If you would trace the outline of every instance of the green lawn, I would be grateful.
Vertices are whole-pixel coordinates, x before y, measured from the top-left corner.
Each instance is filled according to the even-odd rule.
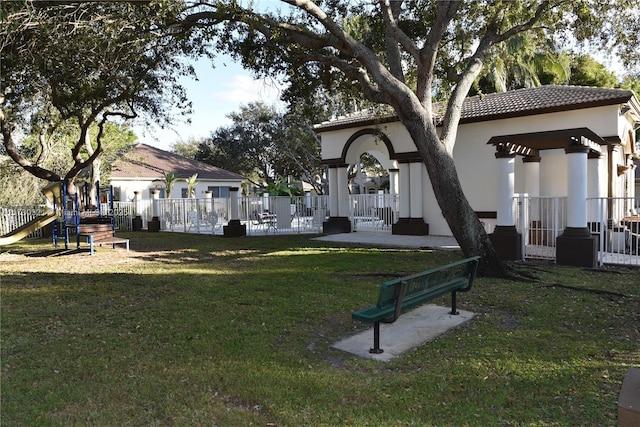
[[[95,257],[84,253],[59,254],[47,240],[26,241],[1,249],[1,426],[89,425],[266,426],[615,426],[619,388],[628,367],[640,365],[640,270],[616,268],[586,270],[543,264],[518,264],[519,269],[539,279],[520,282],[478,278],[471,292],[459,295],[459,307],[476,313],[476,319],[388,363],[361,359],[331,348],[332,343],[367,326],[351,320],[350,312],[374,302],[380,282],[453,261],[459,254],[421,250],[367,248],[314,241],[305,235],[228,239],[211,236],[143,232],[120,234],[130,238],[132,250],[98,248]],[[447,296],[435,302],[448,305]]]

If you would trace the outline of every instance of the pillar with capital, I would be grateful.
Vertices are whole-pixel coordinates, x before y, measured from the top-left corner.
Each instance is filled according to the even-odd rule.
[[[540,195],[540,166],[541,156],[527,156],[523,158],[525,193],[528,195],[529,229],[528,243],[535,245],[542,245],[546,244],[546,233],[543,232],[543,225],[541,212]]]
[[[606,176],[606,163],[604,154],[595,152],[588,153],[587,190],[587,196],[590,200],[587,209],[587,225],[590,231],[594,233],[598,233],[602,230],[606,229],[606,220],[604,222],[606,205],[606,189],[601,183],[603,176]]]
[[[132,231],[140,231],[142,228],[142,218],[140,214],[140,210],[139,206],[140,200],[139,201],[140,196],[139,191],[134,191],[134,197],[133,201],[134,207],[134,217],[132,220]]]
[[[329,210],[330,216],[323,224],[323,234],[330,234],[349,233],[353,231],[349,217],[349,196],[348,191],[347,164],[329,165]]]
[[[423,217],[423,182],[422,171],[424,167],[423,162],[416,160],[399,162],[398,176],[399,198],[399,221],[392,225],[392,234],[401,235],[429,235],[429,228]]]
[[[157,232],[160,230],[159,209],[159,196],[160,192],[157,188],[151,191],[152,195],[152,219],[148,223],[147,228],[149,232]]]
[[[497,223],[494,232],[489,236],[498,255],[501,259],[508,260],[519,260],[523,258],[522,247],[522,237],[516,228],[513,207],[513,199],[515,195],[515,153],[508,151],[499,151],[495,154],[497,162],[497,180],[496,184],[497,198]]]
[[[593,268],[597,266],[597,257],[598,241],[597,237],[591,234],[587,224],[587,217],[588,169],[587,164],[590,147],[580,144],[572,144],[565,148],[568,174],[567,193],[567,225],[562,235],[556,239],[556,262],[560,265],[567,265]]]
[[[246,224],[242,224],[239,218],[238,197],[239,187],[229,187],[230,197],[230,204],[229,221],[227,225],[223,226],[223,237],[237,237],[246,236]]]

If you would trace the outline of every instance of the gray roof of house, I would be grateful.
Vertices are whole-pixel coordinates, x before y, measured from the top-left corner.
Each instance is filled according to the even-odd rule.
[[[507,92],[472,96],[464,100],[460,123],[469,123],[564,111],[627,103],[632,99],[638,102],[633,91],[629,90],[579,86],[548,85],[538,87],[515,90]],[[391,108],[382,108],[375,112],[369,111],[363,111],[320,123],[315,126],[316,131],[321,132],[358,126],[392,122],[399,120]],[[443,112],[444,106],[437,103],[434,107],[437,116]]]
[[[173,172],[177,178],[188,178],[197,172],[199,180],[240,181],[246,179],[242,175],[222,169],[206,163],[190,159],[177,154],[156,148],[139,142],[112,164],[111,178],[142,178],[163,179],[163,172]]]

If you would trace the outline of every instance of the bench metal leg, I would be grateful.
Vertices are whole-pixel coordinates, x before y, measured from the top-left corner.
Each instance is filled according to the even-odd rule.
[[[457,293],[458,292],[454,291],[452,293],[452,309],[450,313],[448,314],[457,315],[460,313],[457,310]]]
[[[369,350],[369,353],[374,354],[380,354],[384,352],[384,350],[380,348],[380,322],[375,322],[374,325],[374,347]]]

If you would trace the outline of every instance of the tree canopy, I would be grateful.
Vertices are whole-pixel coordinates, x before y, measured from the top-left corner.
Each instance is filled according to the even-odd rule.
[[[280,113],[272,106],[258,102],[242,106],[239,111],[227,115],[233,121],[230,126],[222,127],[212,132],[210,137],[200,142],[195,159],[244,175],[257,187],[264,188],[277,184],[282,178],[291,176],[317,186],[317,192],[322,193],[320,178],[323,174],[320,162],[320,147],[318,137],[313,131],[311,122],[303,116],[292,112]]]
[[[179,76],[193,72],[181,59],[186,55],[203,54],[205,45],[199,39],[182,37],[184,29],[175,25],[184,5],[180,2],[53,2],[24,0],[1,3],[3,24],[0,30],[2,65],[0,80],[0,127],[6,152],[17,164],[36,177],[50,181],[65,179],[70,184],[82,169],[92,165],[102,152],[105,126],[108,121],[129,119],[140,116],[163,122],[170,120],[170,106],[175,105],[188,112],[189,103],[178,81]],[[48,168],[45,163],[52,137],[60,126],[73,127],[74,131],[65,133],[74,137],[69,163],[63,170]],[[39,148],[28,155],[20,147],[19,135],[39,134]],[[97,126],[97,133],[90,135],[89,128]]]
[[[237,1],[219,1],[215,3],[199,3],[183,21],[186,27],[206,27],[217,48],[231,53],[247,68],[263,75],[280,75],[290,83],[292,99],[303,99],[319,87],[355,90],[372,103],[391,106],[413,140],[430,177],[436,198],[449,226],[466,255],[482,255],[484,272],[506,273],[483,228],[463,193],[452,157],[463,101],[484,67],[508,40],[526,33],[554,44],[588,43],[595,48],[608,49],[616,54],[627,64],[637,64],[640,57],[638,46],[640,0],[606,0],[595,2],[584,0],[528,1],[423,1],[419,0],[362,2],[284,0],[276,6],[261,9],[250,3],[243,5]],[[435,94],[446,100],[443,112],[437,113],[432,102]]]

